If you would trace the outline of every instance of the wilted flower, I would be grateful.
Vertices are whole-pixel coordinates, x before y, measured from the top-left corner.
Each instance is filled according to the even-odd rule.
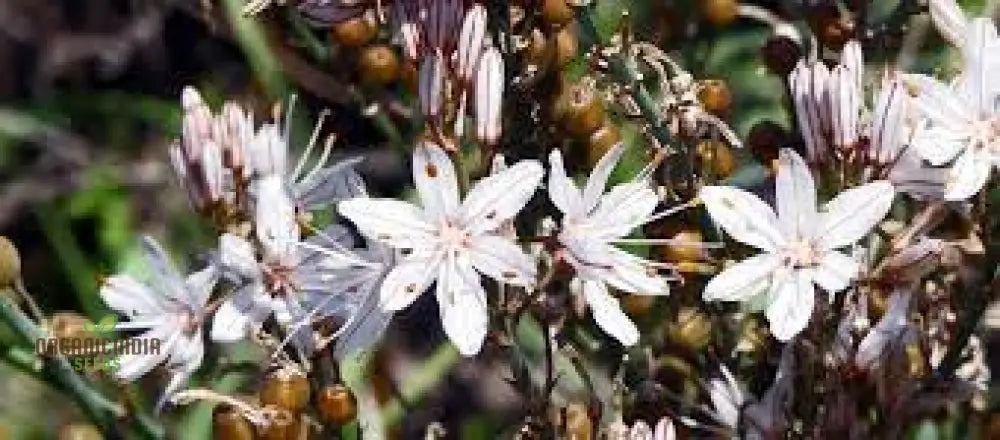
[[[436,293],[445,332],[463,354],[470,355],[478,352],[486,335],[487,324],[486,295],[480,280],[479,272],[503,283],[530,286],[534,281],[535,265],[518,246],[495,232],[505,221],[515,216],[532,196],[544,172],[536,161],[522,161],[501,172],[482,179],[471,188],[464,201],[460,201],[455,170],[445,151],[432,143],[423,142],[413,152],[413,174],[422,207],[396,200],[356,198],[339,203],[339,212],[357,226],[361,233],[371,239],[405,251],[406,257],[388,274],[381,287],[382,308],[389,311],[401,310],[411,303],[433,282],[437,281]]]
[[[995,163],[995,157],[1000,149],[1000,112],[996,100],[1000,87],[996,75],[991,74],[1000,63],[1000,47],[995,28],[989,19],[975,19],[968,28],[963,46],[964,70],[952,87],[927,76],[911,75],[907,78],[916,94],[914,103],[926,120],[915,132],[913,143],[918,153],[932,165],[939,166],[953,162],[945,187],[944,197],[948,200],[965,200],[977,193],[985,184]]]
[[[844,191],[828,203],[822,211],[817,210],[816,187],[807,165],[795,152],[786,149],[781,151],[776,182],[777,214],[755,195],[735,188],[715,186],[703,187],[699,196],[715,222],[736,240],[766,252],[738,263],[715,276],[705,288],[704,296],[706,300],[747,301],[766,291],[768,303],[766,313],[772,333],[780,340],[787,341],[804,329],[809,321],[815,302],[814,283],[831,294],[844,290],[859,271],[859,262],[835,249],[853,244],[866,234],[887,214],[894,196],[893,186],[883,180]]]
[[[902,339],[906,330],[910,328],[908,315],[911,295],[910,290],[897,290],[892,293],[886,312],[875,326],[862,340],[858,346],[855,358],[855,363],[859,368],[868,369],[875,368],[882,355],[890,345],[896,343]]]
[[[638,330],[608,291],[607,284],[629,293],[664,295],[669,292],[666,279],[655,274],[657,264],[617,248],[614,244],[644,242],[640,239],[624,238],[637,228],[663,215],[653,213],[659,201],[648,180],[648,170],[641,173],[635,180],[617,185],[604,194],[608,178],[624,152],[624,145],[620,143],[610,149],[594,168],[584,189],[580,190],[566,174],[560,150],[553,150],[550,155],[549,197],[563,215],[561,227],[558,236],[559,243],[565,247],[561,255],[576,271],[575,282],[590,307],[599,326],[624,345],[634,345],[639,339]]]
[[[124,354],[119,359],[120,369],[115,372],[116,377],[123,380],[132,381],[152,370],[156,366],[164,362],[173,375],[157,405],[162,405],[168,397],[179,389],[200,365],[204,353],[202,330],[205,321],[206,304],[217,280],[217,271],[212,265],[185,278],[176,270],[162,249],[153,239],[146,237],[142,242],[142,247],[153,276],[153,283],[146,285],[127,275],[117,275],[109,278],[101,288],[100,293],[102,300],[111,308],[128,317],[130,321],[116,325],[117,330],[147,330],[138,337],[148,341],[155,339],[159,341],[159,350],[140,354]]]

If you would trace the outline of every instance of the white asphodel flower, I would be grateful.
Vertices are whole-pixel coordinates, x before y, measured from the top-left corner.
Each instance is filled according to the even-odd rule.
[[[955,201],[968,199],[983,188],[1000,156],[1000,111],[996,99],[1000,90],[1000,78],[994,73],[1000,65],[1000,41],[995,28],[989,19],[978,18],[972,21],[965,36],[963,48],[964,67],[961,75],[951,87],[925,75],[908,75],[907,80],[915,94],[914,103],[926,120],[916,131],[912,142],[918,154],[933,165],[938,166],[952,163],[945,186],[944,199]]]
[[[336,272],[348,269],[362,270],[374,266],[321,234],[308,241],[302,241],[292,204],[280,176],[274,175],[258,181],[257,195],[256,236],[262,251],[259,258],[253,244],[245,238],[227,233],[220,237],[219,256],[222,267],[237,277],[241,287],[219,307],[214,316],[211,337],[215,341],[230,342],[242,339],[252,330],[258,328],[270,314],[274,313],[279,322],[287,325],[302,322],[314,316],[304,306],[311,295],[335,296],[345,286],[336,282]]]
[[[566,173],[560,151],[554,149],[550,155],[549,197],[563,215],[557,241],[565,248],[561,255],[576,270],[576,277],[570,285],[582,293],[600,327],[624,345],[634,345],[639,339],[638,329],[621,309],[618,300],[609,293],[607,285],[634,294],[663,295],[669,293],[667,279],[656,274],[657,264],[620,249],[614,245],[652,242],[656,240],[630,239],[626,237],[642,225],[661,217],[664,213],[654,214],[659,198],[653,190],[647,178],[651,169],[643,170],[636,179],[616,186],[604,193],[608,178],[624,152],[624,145],[620,143],[609,150],[594,168],[584,189],[580,190]]]
[[[964,47],[966,31],[969,25],[969,21],[955,0],[929,0],[928,4],[930,16],[933,24],[943,38],[956,47]]]
[[[764,251],[725,270],[710,280],[703,293],[706,300],[747,301],[766,291],[766,313],[772,333],[781,341],[787,341],[806,328],[812,313],[815,299],[814,283],[831,295],[844,289],[859,271],[859,262],[836,249],[856,243],[887,215],[895,194],[892,184],[883,180],[846,190],[817,210],[816,189],[810,170],[799,155],[785,148],[780,154],[776,185],[777,213],[756,196],[740,189],[718,186],[703,187],[699,194],[713,220],[734,239]]]
[[[201,364],[204,352],[202,330],[205,319],[206,304],[218,278],[216,269],[212,266],[184,277],[174,267],[159,245],[149,237],[144,237],[142,247],[153,276],[152,283],[145,284],[128,275],[116,275],[109,278],[100,290],[101,299],[112,309],[128,317],[129,321],[116,325],[117,330],[146,330],[137,337],[149,341],[156,339],[159,343],[159,351],[122,355],[119,359],[120,369],[115,372],[117,378],[127,381],[135,380],[163,362],[171,372],[172,376],[157,406],[161,406],[166,399],[180,388]]]
[[[408,254],[386,277],[380,289],[382,308],[391,312],[407,307],[436,280],[436,294],[444,330],[463,355],[473,355],[479,351],[486,335],[487,323],[486,295],[481,283],[479,273],[504,283],[529,287],[534,283],[536,269],[532,260],[515,244],[496,232],[504,221],[513,218],[530,200],[543,175],[542,166],[536,161],[522,161],[499,173],[482,179],[473,186],[464,200],[460,200],[454,167],[444,151],[432,143],[425,142],[415,148],[413,155],[413,175],[422,206],[390,199],[356,198],[339,203],[339,212],[356,225],[361,233],[371,239],[403,251]]]

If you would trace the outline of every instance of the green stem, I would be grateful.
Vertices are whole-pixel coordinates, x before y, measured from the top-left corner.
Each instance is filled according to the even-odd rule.
[[[446,342],[441,344],[429,358],[425,360],[423,364],[415,368],[400,386],[401,398],[408,402],[414,402],[438,386],[451,368],[460,360],[460,355],[450,343]],[[387,403],[382,412],[382,416],[385,426],[393,426],[401,420],[404,414],[404,408],[402,402],[397,399]]]
[[[120,433],[117,421],[126,415],[123,408],[97,391],[82,377],[76,372],[65,357],[58,355],[42,357],[41,362],[23,350],[18,350],[13,346],[4,351],[4,358],[16,367],[54,386],[72,397],[90,420],[104,432],[120,437]],[[4,297],[0,302],[0,319],[11,327],[19,337],[30,344],[48,335],[20,311],[15,304]],[[136,427],[145,438],[163,438],[163,428],[146,419],[137,417]]]

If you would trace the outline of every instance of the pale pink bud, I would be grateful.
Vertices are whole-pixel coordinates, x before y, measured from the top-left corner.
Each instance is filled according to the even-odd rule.
[[[861,105],[861,95],[860,86],[857,82],[857,77],[852,69],[844,65],[840,65],[833,70],[829,82],[829,93],[831,109],[831,124],[833,131],[832,143],[835,147],[845,152],[857,146]]]
[[[963,47],[965,39],[965,33],[968,26],[968,21],[965,15],[955,0],[930,0],[928,5],[931,19],[935,27],[943,38],[956,47]]]
[[[465,15],[458,42],[458,51],[457,68],[458,76],[464,85],[471,81],[473,73],[483,51],[487,25],[487,10],[480,4],[475,4]]]
[[[182,146],[185,157],[188,161],[200,161],[202,145],[212,139],[213,121],[213,115],[195,88],[188,86],[183,89],[181,96],[181,103],[183,112],[182,121]]]
[[[422,30],[418,6],[415,2],[399,1],[396,4],[397,18],[399,22],[399,29],[405,56],[409,61],[417,61],[420,57],[421,47],[423,43]]]
[[[445,81],[445,62],[444,57],[440,49],[436,49],[431,53],[424,57],[420,68],[418,80],[418,92],[421,111],[426,118],[431,119],[436,119],[440,114],[443,105]]]
[[[215,129],[215,138],[222,149],[224,165],[232,169],[245,169],[245,150],[253,136],[253,130],[251,117],[241,106],[233,102],[227,102],[216,120]]]
[[[886,166],[896,161],[902,149],[905,138],[907,110],[909,98],[905,86],[898,77],[892,76],[884,80],[879,94],[877,98],[872,118],[871,136],[868,152],[868,159],[877,165]]]
[[[483,54],[480,60],[475,82],[476,93],[475,98],[475,112],[477,135],[480,141],[490,145],[495,145],[499,140],[502,133],[502,106],[504,83],[504,65],[501,53],[495,47],[489,47]]]
[[[826,66],[818,62],[811,63],[801,60],[789,77],[789,84],[799,126],[806,145],[807,159],[814,164],[826,160],[829,153],[828,138],[831,131],[830,126],[830,111],[828,85],[830,73]]]

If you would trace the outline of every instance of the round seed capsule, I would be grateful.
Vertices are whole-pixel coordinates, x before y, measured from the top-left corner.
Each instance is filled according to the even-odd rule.
[[[355,397],[349,388],[341,384],[334,384],[321,389],[317,398],[317,408],[320,414],[326,422],[341,425],[351,422],[356,418],[357,412],[357,405]]]
[[[370,41],[377,34],[377,24],[371,14],[366,13],[334,24],[330,30],[335,41],[344,46],[349,47],[359,47]]]
[[[259,427],[258,431],[259,437],[265,440],[297,440],[299,432],[299,418],[293,413],[285,409],[270,405],[264,408],[264,412],[268,414],[268,424]]]
[[[251,440],[255,438],[253,425],[247,420],[236,410],[228,406],[222,405],[214,407],[213,413],[213,421],[212,434],[214,439],[219,440]]]
[[[395,81],[399,76],[400,68],[400,64],[398,56],[392,48],[386,45],[379,44],[367,47],[359,54],[359,71],[362,81],[368,84],[379,85],[386,85]]]
[[[590,135],[588,142],[588,149],[587,156],[588,164],[592,169],[606,153],[608,150],[621,141],[622,138],[618,129],[614,124],[607,122]]]
[[[308,403],[310,391],[308,379],[303,375],[296,373],[278,372],[268,376],[264,381],[260,390],[260,400],[263,405],[271,405],[297,413]]]
[[[569,134],[579,137],[586,137],[598,130],[604,124],[604,106],[595,89],[584,84],[573,84],[566,90],[561,98],[561,105],[563,112],[563,127]]]
[[[60,429],[57,436],[58,440],[100,440],[104,438],[100,431],[95,426],[84,423],[71,423],[63,426]]]
[[[586,405],[582,403],[575,402],[570,404],[566,407],[565,414],[566,419],[565,422],[567,438],[575,440],[589,440],[593,438],[593,428],[588,409]]]
[[[738,4],[737,0],[703,0],[702,6],[702,10],[705,20],[714,25],[719,27],[726,26],[734,22],[737,17],[738,11]]]
[[[554,62],[556,67],[562,68],[569,64],[577,55],[579,48],[579,43],[577,35],[577,29],[573,26],[565,26],[557,32],[553,38],[555,42],[554,53]]]
[[[568,3],[566,0],[543,0],[542,9],[542,16],[545,21],[551,25],[556,26],[561,26],[573,20],[574,16],[574,10]]]
[[[724,115],[729,112],[733,101],[732,95],[728,87],[724,81],[716,79],[702,81],[698,96],[699,100],[705,110],[716,115]]]
[[[729,146],[722,142],[709,140],[699,143],[696,148],[696,153],[702,164],[703,170],[710,171],[715,176],[722,178],[728,177],[732,174],[736,167],[736,161],[733,153]]]
[[[19,253],[15,245],[10,240],[3,236],[0,236],[0,289],[12,286],[20,279],[21,273],[21,265]]]

